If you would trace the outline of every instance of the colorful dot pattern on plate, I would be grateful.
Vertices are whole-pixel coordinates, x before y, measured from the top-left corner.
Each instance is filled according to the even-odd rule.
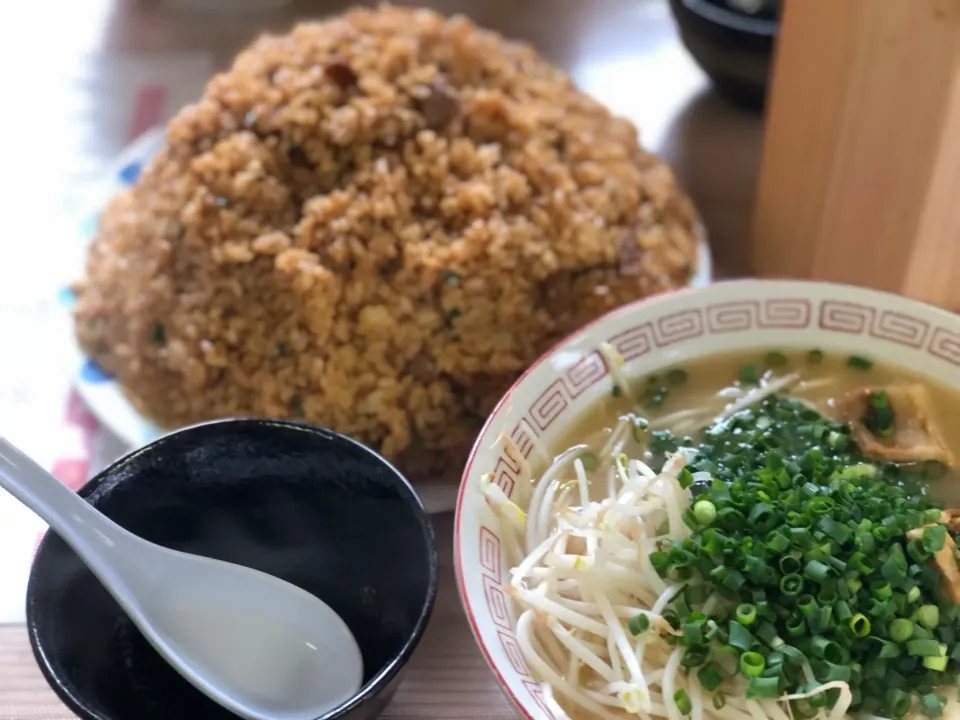
[[[141,416],[125,397],[113,377],[88,358],[74,345],[76,356],[74,363],[75,370],[73,380],[79,394],[95,415],[126,444],[134,447],[150,442],[163,434],[161,430]],[[158,130],[142,136],[121,156],[110,177],[106,178],[104,198],[108,199],[118,192],[129,188],[135,183],[142,170],[163,144],[163,133]],[[77,228],[79,237],[85,244],[91,242],[98,231],[100,206],[84,217]],[[57,304],[66,311],[72,310],[76,302],[76,296],[70,287],[64,287],[57,294]]]
[[[478,440],[464,474],[458,504],[454,546],[458,580],[470,624],[487,659],[506,690],[529,720],[555,718],[544,698],[540,685],[528,670],[514,630],[516,616],[507,595],[510,577],[495,515],[485,507],[479,487],[481,474],[492,472],[494,481],[509,498],[514,494],[521,469],[518,460],[493,442],[499,432],[511,438],[525,459],[537,448],[550,450],[565,427],[604,393],[610,369],[596,347],[605,340],[624,358],[626,375],[638,378],[667,364],[707,355],[755,347],[814,348],[879,357],[960,387],[960,321],[952,314],[892,295],[824,283],[740,281],[721,283],[627,306],[586,327],[533,367],[504,400]]]

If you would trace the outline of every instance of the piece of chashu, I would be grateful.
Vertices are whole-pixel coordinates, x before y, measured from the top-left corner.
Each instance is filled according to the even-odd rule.
[[[960,531],[960,509],[951,509],[942,511],[940,522],[947,526],[948,531],[945,536],[943,548],[933,555],[932,562],[943,577],[943,589],[945,593],[953,603],[960,604],[960,554],[953,536]],[[922,539],[925,526],[908,531],[907,536],[909,540],[917,540]]]
[[[911,463],[929,461],[937,461],[951,468],[954,463],[953,455],[945,442],[934,418],[933,406],[925,386],[918,384],[906,384],[888,387],[864,388],[849,392],[837,399],[836,406],[841,418],[849,425],[854,440],[864,454],[873,459],[899,463]],[[885,392],[890,408],[893,412],[893,433],[888,437],[880,437],[872,432],[864,422],[873,394]]]

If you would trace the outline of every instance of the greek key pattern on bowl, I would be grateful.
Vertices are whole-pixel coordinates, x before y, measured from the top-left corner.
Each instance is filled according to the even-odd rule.
[[[510,613],[506,594],[503,589],[503,577],[499,570],[502,566],[502,549],[499,537],[494,531],[484,525],[480,529],[481,566],[484,572],[483,576],[484,596],[491,619],[496,626],[499,642],[512,669],[524,679],[524,683],[534,700],[542,707],[548,718],[553,719],[553,715],[543,702],[542,693],[537,683],[532,680],[517,640]]]
[[[818,302],[807,299],[782,297],[717,303],[669,314],[619,332],[607,340],[627,362],[660,348],[695,340],[705,335],[775,329],[784,331],[803,330],[814,327],[830,332],[865,336],[914,349],[924,349],[928,354],[960,367],[960,334],[904,313],[833,299]],[[558,420],[586,389],[607,377],[609,370],[601,354],[595,352],[585,357],[554,380],[530,405],[510,434],[523,456],[528,457],[539,437]],[[544,700],[540,685],[532,679],[517,643],[507,594],[502,589],[506,577],[500,539],[497,532],[483,525],[480,530],[480,565],[483,571],[484,593],[489,616],[497,629],[498,638],[509,663],[546,717],[554,718]],[[512,495],[519,473],[519,463],[502,450],[494,467],[495,480],[508,496]]]
[[[533,698],[544,713],[546,717],[552,720],[554,716],[544,700],[542,688],[539,684],[531,680],[524,680],[523,683]]]
[[[821,304],[819,324],[821,329],[850,334],[866,334],[871,337],[917,349],[922,348],[931,331],[929,322],[898,312],[887,310],[880,312],[869,306],[848,302],[826,300]],[[941,328],[937,328],[931,341],[930,354],[950,360],[950,353],[944,355],[934,351],[934,344],[939,333],[953,334]]]
[[[509,632],[513,632],[507,598],[498,580],[496,580],[486,575],[483,576],[484,590],[484,594],[490,610],[494,623],[503,628]]]
[[[928,348],[928,352],[932,355],[947,361],[956,366],[960,366],[960,334],[937,327],[933,333]]]
[[[768,300],[762,303],[758,301],[735,301],[708,306],[703,310],[706,316],[708,333],[725,333],[750,330],[754,328],[769,329],[804,329],[809,326],[811,314],[811,301],[804,299],[778,298]]]

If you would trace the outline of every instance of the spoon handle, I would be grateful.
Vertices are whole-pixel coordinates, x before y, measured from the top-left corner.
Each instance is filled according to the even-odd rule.
[[[119,581],[115,568],[125,564],[123,548],[129,546],[130,534],[103,515],[28,456],[5,439],[0,437],[0,488],[5,489],[49,524],[84,560],[90,569],[104,580]]]

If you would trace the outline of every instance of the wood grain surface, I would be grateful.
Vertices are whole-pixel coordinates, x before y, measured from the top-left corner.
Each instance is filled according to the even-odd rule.
[[[783,32],[780,37],[754,228],[753,266],[761,276],[810,278],[860,285],[898,293],[953,310],[960,310],[960,287],[955,281],[960,249],[956,241],[960,227],[960,83],[960,4],[946,0],[847,0],[790,0],[786,5]]]
[[[441,0],[424,3],[445,11],[465,12],[480,23],[536,44],[546,56],[570,72],[581,87],[639,125],[643,141],[671,164],[697,204],[710,236],[719,275],[743,275],[761,141],[761,120],[732,107],[716,95],[680,44],[665,0]],[[165,9],[162,2],[102,0],[64,3],[61,35],[44,41],[45,62],[35,72],[83,102],[65,108],[61,95],[35,92],[30,96],[57,142],[57,159],[44,178],[48,186],[68,187],[83,171],[107,162],[124,144],[122,122],[105,110],[117,91],[113,70],[122,63],[180,62],[190,68],[190,59],[206,58],[212,69],[222,68],[259,30],[284,30],[297,18],[320,16],[343,8],[347,3],[297,1],[281,11],[255,15],[225,15],[214,22]],[[385,717],[454,720],[513,717],[513,712],[476,647],[461,610],[452,563],[452,516],[444,515],[435,520],[442,553],[441,587],[433,620]],[[51,692],[37,669],[22,626],[0,627],[0,720],[66,720],[73,717]],[[0,8],[0,24],[11,30],[6,51],[30,53],[38,29],[48,24],[46,3],[9,3]],[[30,90],[17,66],[0,63],[0,82]],[[89,70],[70,82],[65,81],[82,63]],[[196,87],[203,79],[190,77],[185,87]],[[32,146],[35,153],[49,152],[48,145]],[[172,88],[175,98],[185,93],[184,88]]]

